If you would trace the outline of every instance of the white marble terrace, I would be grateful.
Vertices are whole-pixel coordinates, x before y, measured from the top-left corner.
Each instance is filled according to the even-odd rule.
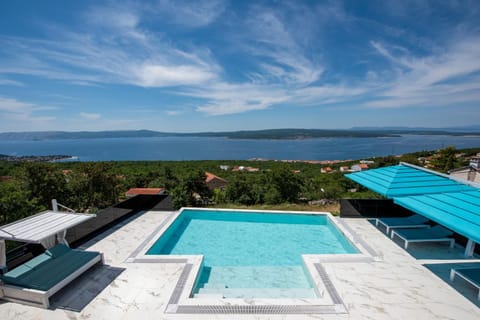
[[[7,302],[0,300],[0,319],[141,319],[329,319],[480,319],[480,304],[476,299],[478,291],[458,278],[452,286],[447,276],[451,267],[476,263],[480,264],[480,258],[464,259],[463,254],[464,248],[458,247],[450,249],[448,244],[412,244],[408,252],[391,240],[366,219],[342,219],[356,234],[375,250],[378,256],[369,262],[322,262],[323,267],[339,295],[347,312],[336,314],[184,314],[166,312],[171,296],[185,265],[181,263],[133,263],[125,261],[135,250],[162,222],[170,213],[152,211],[137,215],[85,244],[82,248],[104,252],[105,265],[95,267],[52,298],[53,310],[48,310]],[[253,303],[247,300],[244,304]]]

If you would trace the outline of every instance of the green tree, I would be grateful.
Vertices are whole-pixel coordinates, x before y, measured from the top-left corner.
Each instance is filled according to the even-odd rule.
[[[291,168],[288,166],[281,166],[281,167],[273,169],[270,173],[268,177],[269,185],[269,193],[272,193],[271,188],[275,188],[278,193],[279,201],[284,202],[297,202],[300,193],[302,189],[302,181],[298,175],[292,172]]]
[[[399,159],[393,156],[387,156],[385,157],[381,157],[377,159],[376,160],[378,167],[384,167],[389,166],[396,165],[399,163]]]
[[[282,203],[282,197],[280,193],[275,187],[271,186],[266,192],[264,196],[266,205],[267,204],[278,204]]]
[[[178,184],[179,180],[174,174],[172,170],[169,166],[165,166],[163,170],[163,187],[164,187],[168,190],[172,189]]]
[[[37,202],[43,209],[49,208],[51,205],[51,200],[56,199],[61,202],[66,200],[68,193],[66,183],[66,178],[58,168],[49,164],[43,163],[25,163],[23,169],[20,173],[20,180],[23,186],[29,193],[28,200]]]
[[[195,202],[192,192],[190,192],[184,184],[180,184],[178,185],[172,189],[170,193],[172,197],[173,206],[175,209],[179,209],[182,207],[190,206],[194,204]]]
[[[118,178],[112,171],[111,165],[99,161],[94,163],[82,163],[71,173],[67,177],[70,196],[67,204],[78,210],[84,211],[88,210],[92,211],[98,208],[104,208],[114,204],[118,201],[118,186],[119,182]]]
[[[178,208],[182,206],[193,206],[202,205],[209,202],[213,194],[206,184],[205,177],[205,172],[198,170],[193,172],[189,172],[186,177],[185,177],[173,188],[171,193],[172,195],[174,207]]]
[[[252,189],[251,181],[247,181],[245,173],[241,173],[236,175],[230,179],[225,191],[225,196],[227,200],[233,203],[238,203],[246,205],[251,205],[255,203],[255,200],[251,193]]]
[[[437,170],[439,170],[443,172],[447,172],[455,168],[457,163],[457,160],[455,155],[457,151],[456,151],[455,147],[451,146],[448,147],[443,149],[438,150],[437,154],[433,162],[432,163]]]
[[[30,199],[28,191],[23,188],[17,181],[13,180],[12,181],[2,182],[0,184],[0,226],[26,217],[36,213],[39,211],[39,207],[35,199]]]
[[[222,204],[227,202],[225,189],[214,189],[213,192],[213,200],[215,204]]]

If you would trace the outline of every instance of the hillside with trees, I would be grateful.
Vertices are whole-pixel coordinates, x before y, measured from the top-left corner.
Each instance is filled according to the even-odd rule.
[[[94,212],[112,205],[124,199],[126,190],[136,187],[166,188],[173,199],[173,203],[176,208],[184,206],[215,206],[219,207],[252,206],[276,206],[294,203],[301,210],[312,210],[313,206],[308,206],[308,202],[321,200],[336,201],[342,198],[379,198],[379,195],[365,189],[346,178],[339,168],[352,165],[356,161],[328,164],[332,171],[328,173],[321,173],[322,164],[302,162],[256,161],[167,161],[78,162],[52,163],[0,161],[0,226],[49,208],[51,199],[55,198],[61,203],[80,212]],[[427,164],[430,168],[442,172],[468,164],[468,157],[480,152],[480,148],[459,150],[449,147],[438,151],[426,151],[400,156],[391,156],[374,158],[370,168],[394,165],[402,161],[423,166]],[[210,191],[205,182],[205,174],[206,170],[228,181],[227,187]],[[238,170],[234,168],[251,168],[251,170]]]

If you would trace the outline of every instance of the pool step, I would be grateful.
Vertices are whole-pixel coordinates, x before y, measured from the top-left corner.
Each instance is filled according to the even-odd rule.
[[[208,268],[208,273],[202,272],[198,287],[201,288],[223,288],[227,287],[234,288],[251,288],[255,287],[262,288],[302,288],[309,289],[311,286],[303,269],[301,266],[221,266]]]
[[[224,298],[222,294],[217,294],[219,293],[214,294],[210,293],[196,293],[195,295],[194,293],[194,298],[205,299],[222,299]]]
[[[201,288],[198,293],[194,295],[194,298],[268,298],[315,298],[317,297],[313,288]]]
[[[201,289],[221,289],[228,288],[228,287],[225,283],[221,283],[209,282],[210,283],[205,283]]]

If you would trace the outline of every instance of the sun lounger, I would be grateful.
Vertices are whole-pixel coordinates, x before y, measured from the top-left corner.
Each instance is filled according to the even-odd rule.
[[[71,249],[67,246],[63,244],[58,244],[44,253],[8,272],[1,276],[0,292],[3,292],[3,299],[16,302],[47,308],[50,306],[49,298],[87,270],[94,265],[98,263],[103,263],[103,255],[98,252]]]
[[[391,238],[394,239],[395,235],[405,241],[404,248],[408,250],[409,243],[418,242],[442,242],[444,241],[449,242],[452,249],[456,241],[452,238],[449,237],[453,235],[453,232],[439,225],[430,228],[420,229],[411,229],[393,230],[391,234]]]
[[[453,282],[456,275],[460,276],[462,278],[474,286],[479,290],[478,294],[477,299],[480,300],[480,267],[473,267],[471,268],[465,268],[451,269],[450,276],[450,280]]]
[[[377,218],[375,222],[377,228],[380,224],[385,226],[386,230],[386,234],[388,235],[391,229],[408,228],[427,228],[430,226],[426,223],[430,220],[422,216],[416,214],[409,217],[401,218]]]

